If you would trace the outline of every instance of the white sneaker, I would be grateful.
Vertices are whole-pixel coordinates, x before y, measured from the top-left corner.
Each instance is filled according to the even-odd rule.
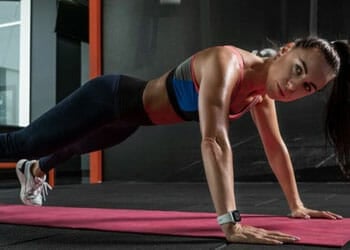
[[[23,160],[18,161],[16,165],[16,172],[20,185],[21,185],[20,196],[21,201],[26,205],[38,206],[42,206],[43,200],[45,201],[48,194],[48,187],[51,191],[52,187],[44,180],[46,180],[46,175],[42,178],[38,177],[34,177],[31,172],[31,167],[36,161],[29,161],[25,159],[21,159]],[[25,163],[24,169],[24,173],[20,170]]]

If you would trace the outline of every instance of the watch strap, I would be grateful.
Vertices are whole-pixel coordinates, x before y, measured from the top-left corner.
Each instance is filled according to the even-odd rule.
[[[217,219],[218,224],[221,225],[229,223],[233,223],[234,224],[241,221],[241,217],[239,211],[237,210],[232,210],[234,211],[229,211],[228,213],[218,216]]]

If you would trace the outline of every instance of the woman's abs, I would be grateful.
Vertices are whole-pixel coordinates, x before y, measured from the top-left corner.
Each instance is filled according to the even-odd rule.
[[[165,74],[158,78],[151,80],[148,82],[143,94],[143,98],[144,108],[150,119],[154,124],[168,124],[182,122],[184,121],[178,116],[170,102],[166,86],[166,79],[169,73],[169,72],[165,73]]]

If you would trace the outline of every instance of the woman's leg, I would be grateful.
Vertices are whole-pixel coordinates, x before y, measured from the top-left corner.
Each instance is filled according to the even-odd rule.
[[[138,126],[130,126],[121,121],[113,124],[106,125],[96,130],[84,137],[78,140],[77,142],[67,146],[54,153],[47,156],[43,157],[38,160],[38,166],[41,172],[46,173],[52,168],[76,155],[87,153],[116,145],[120,143],[126,139],[137,130]]]
[[[119,110],[116,91],[117,91],[120,76],[116,75],[109,75],[96,78],[91,80],[85,84],[25,128],[11,133],[0,134],[0,158],[4,159],[35,158],[50,154],[74,142],[88,134],[95,129],[113,121],[119,117]]]
[[[58,164],[70,158],[75,155],[79,155],[85,153],[112,146],[122,142],[137,130],[138,126],[133,125],[131,126],[122,121],[118,121],[95,130],[71,145],[67,145],[56,152],[47,156],[40,158],[39,161],[30,161],[22,160],[17,164],[21,164],[16,169],[19,181],[21,184],[20,198],[24,204],[31,205],[41,206],[47,194],[47,188],[49,187],[45,181],[46,175],[47,172]]]

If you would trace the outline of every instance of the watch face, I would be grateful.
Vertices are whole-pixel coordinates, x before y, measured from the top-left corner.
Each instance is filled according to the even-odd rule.
[[[236,210],[232,212],[232,215],[234,219],[236,222],[240,222],[241,221],[241,217],[239,211]]]

